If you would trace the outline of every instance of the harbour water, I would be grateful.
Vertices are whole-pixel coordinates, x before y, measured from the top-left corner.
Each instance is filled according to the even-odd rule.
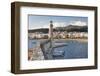
[[[54,40],[54,46],[56,44],[57,45],[61,44],[65,44],[66,46],[55,48],[53,50],[53,54],[52,52],[53,56],[52,54],[54,60],[55,59],[75,59],[84,58],[88,58],[88,42],[86,41],[77,40],[73,39],[74,40]],[[40,40],[30,39],[32,40],[28,40],[28,48],[31,49],[29,48],[34,48],[38,45],[39,45],[40,42],[44,40]],[[59,55],[59,53],[61,53],[62,51],[62,55]],[[58,55],[55,54],[58,53]]]

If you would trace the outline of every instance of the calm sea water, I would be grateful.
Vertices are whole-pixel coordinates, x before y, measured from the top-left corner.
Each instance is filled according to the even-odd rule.
[[[67,44],[67,46],[62,47],[64,48],[58,48],[54,50],[61,51],[61,50],[64,51],[64,55],[62,56],[54,56],[53,59],[75,59],[84,58],[88,58],[88,42],[84,42],[75,40],[65,40],[62,42]],[[34,47],[39,44],[40,41],[38,40],[28,40],[28,48],[30,48]],[[55,43],[57,44],[56,41]]]

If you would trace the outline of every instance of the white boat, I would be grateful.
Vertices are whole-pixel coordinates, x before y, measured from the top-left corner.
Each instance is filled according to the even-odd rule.
[[[61,46],[57,46],[53,48],[52,52],[52,56],[64,56],[65,51],[60,48],[64,48],[65,46],[66,45],[63,46],[62,44]]]

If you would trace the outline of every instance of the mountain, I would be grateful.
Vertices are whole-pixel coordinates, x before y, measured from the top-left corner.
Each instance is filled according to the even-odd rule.
[[[63,27],[56,27],[57,30],[70,32],[75,32],[73,31],[78,32],[88,32],[88,26],[85,25],[85,26],[71,25]]]
[[[41,28],[37,29],[34,29],[28,30],[29,33],[38,32],[48,33],[49,29],[47,28]]]
[[[88,26],[85,25],[85,26],[72,25],[68,25],[70,26],[61,27],[57,27],[52,30],[55,31],[61,31],[74,32],[88,32]],[[31,29],[33,30],[28,30],[29,33],[36,32],[48,33],[49,29],[50,28],[40,28],[38,29],[33,29],[35,30]]]

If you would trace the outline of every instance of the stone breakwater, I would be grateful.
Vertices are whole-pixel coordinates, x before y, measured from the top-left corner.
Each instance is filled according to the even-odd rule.
[[[47,60],[45,59],[51,59],[50,52],[51,48],[50,50],[51,46],[51,41],[49,40],[42,40],[44,41],[39,41],[39,43],[34,47],[29,49],[28,52],[28,60],[45,60],[43,59]]]
[[[37,46],[37,47],[29,49],[28,52],[28,60],[44,60],[44,56],[41,50],[40,46]]]

